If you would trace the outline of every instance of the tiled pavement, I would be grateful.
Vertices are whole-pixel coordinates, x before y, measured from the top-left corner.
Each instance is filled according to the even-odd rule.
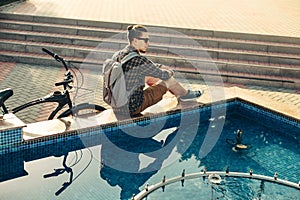
[[[300,37],[300,4],[299,0],[254,0],[250,1],[232,0],[225,1],[217,0],[166,0],[162,1],[156,0],[149,1],[131,0],[116,0],[112,1],[104,0],[88,0],[82,1],[62,0],[28,0],[21,3],[6,7],[0,9],[1,12],[8,12],[35,15],[43,15],[57,17],[74,18],[104,21],[149,24],[175,27],[216,30],[239,32],[291,36],[296,37]],[[53,67],[27,65],[19,63],[0,63],[1,72],[0,75],[0,88],[12,87],[15,92],[14,96],[8,101],[8,105],[12,108],[28,101],[31,99],[44,96],[54,89],[54,82],[61,80],[63,70]],[[245,85],[237,85],[247,89],[251,92],[263,96],[267,96],[283,104],[296,106],[300,111],[300,92],[290,89]],[[31,117],[25,113],[18,116],[26,123],[44,120],[48,118],[40,113],[44,110],[50,110],[51,107],[43,107],[41,106],[35,109],[30,109]],[[204,83],[200,83],[189,80],[189,86],[197,88],[199,87],[204,89],[207,87]],[[90,98],[95,98],[97,102],[98,100],[93,94]],[[232,86],[232,85],[226,83],[225,87]]]

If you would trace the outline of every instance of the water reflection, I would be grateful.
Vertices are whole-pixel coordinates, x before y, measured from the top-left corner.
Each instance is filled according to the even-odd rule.
[[[62,185],[62,186],[55,194],[57,197],[62,192],[69,186],[70,186],[73,181],[73,175],[72,164],[71,166],[67,166],[67,162],[66,164],[68,153],[66,153],[63,157],[63,162],[62,164],[63,168],[60,168],[54,169],[54,172],[47,174],[46,174],[42,177],[47,178],[58,176],[66,172],[67,173],[69,174],[69,181],[64,182]]]
[[[98,174],[92,173],[94,177],[99,177],[112,187],[117,186],[121,189],[120,195],[120,199],[130,199],[132,195],[138,193],[140,187],[146,183],[149,178],[156,174],[163,164],[170,156],[175,151],[181,152],[177,150],[178,143],[173,141],[178,133],[178,128],[169,127],[160,131],[162,134],[158,134],[150,138],[138,138],[127,135],[118,134],[117,140],[112,140],[118,148],[136,153],[129,158],[117,153],[111,149],[111,142],[108,137],[103,135],[90,139],[92,141],[88,146],[86,141],[82,143],[82,138],[64,141],[46,146],[40,146],[17,153],[4,155],[0,156],[1,165],[0,166],[0,183],[23,176],[30,175],[24,170],[25,163],[43,158],[54,157],[59,159],[60,164],[55,166],[53,171],[46,165],[45,170],[41,177],[48,180],[50,194],[57,196],[76,187],[70,187],[76,181],[78,177],[84,174],[85,170],[90,170],[91,163],[96,164],[99,170]],[[111,166],[124,165],[136,172],[127,172],[116,169]],[[150,154],[155,151],[160,154]],[[50,181],[50,179],[57,179],[57,181]],[[97,182],[93,183],[97,186]]]
[[[157,138],[134,138],[130,136],[123,135],[125,141],[131,141],[129,142],[136,145],[129,151],[135,151],[135,154],[130,154],[130,158],[125,156],[121,153],[115,152],[115,147],[111,149],[111,144],[107,141],[102,143],[101,150],[101,162],[100,177],[105,180],[111,187],[118,186],[121,188],[120,199],[130,199],[132,195],[140,192],[139,188],[146,183],[148,179],[152,176],[157,173],[162,166],[164,161],[168,158],[175,147],[176,143],[171,143],[172,139],[176,136],[178,129],[176,128],[171,130],[165,139],[164,137]],[[126,148],[128,151],[128,142],[124,143],[122,139],[117,142],[113,143],[120,148]],[[125,165],[133,172],[123,171],[113,168],[120,165]],[[168,148],[166,148],[159,154],[149,154],[149,151],[152,152],[168,146]]]

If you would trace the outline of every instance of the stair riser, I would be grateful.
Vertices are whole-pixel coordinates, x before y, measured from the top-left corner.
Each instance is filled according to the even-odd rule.
[[[300,54],[300,47],[298,46],[277,46],[265,44],[257,44],[249,43],[234,41],[220,41],[208,39],[198,39],[190,37],[190,39],[188,36],[183,38],[174,37],[170,38],[170,42],[165,39],[165,38],[157,36],[156,42],[157,42],[174,45],[182,45],[187,46],[188,44],[197,46],[198,47],[204,47],[202,48],[209,47],[213,48],[230,49],[252,51],[268,52],[281,53]]]
[[[161,36],[151,35],[151,41],[153,41],[167,45],[190,45],[217,48],[233,49],[242,50],[247,50],[267,52],[287,53],[296,54],[300,54],[300,47],[296,47],[287,46],[289,47],[281,46],[265,45],[259,44],[255,44],[233,41],[232,42],[226,41],[219,41],[207,39],[199,39],[188,36],[174,37],[176,36]],[[99,39],[108,38],[116,36],[122,39],[126,39],[126,33],[123,31],[96,30],[89,30],[69,28],[48,26],[43,26],[37,25],[33,26],[22,24],[16,24],[2,23],[0,22],[1,27],[8,29],[18,30],[33,31],[51,33],[69,34],[83,36],[87,36],[98,37]],[[59,40],[63,45],[66,42]],[[41,37],[40,35],[36,37]],[[31,37],[34,38],[34,36]]]
[[[7,55],[0,54],[0,60],[4,62],[17,62],[27,64],[31,64],[44,65],[56,67],[61,67],[61,65],[54,60],[44,59],[43,58],[29,57],[20,56],[16,57],[15,56]]]
[[[68,34],[72,35],[89,36],[95,36],[104,38],[112,36],[120,33],[120,31],[99,30],[95,31],[96,30],[90,30],[78,29],[70,27],[64,27],[44,25],[38,25],[22,24],[8,23],[4,22],[0,22],[0,27],[7,29],[25,31],[32,31],[50,33]]]
[[[300,38],[292,37],[285,37],[269,35],[262,35],[243,33],[239,33],[225,32],[215,31],[214,33],[214,37],[233,39],[250,40],[254,41],[271,42],[281,43],[294,44],[300,44]]]
[[[172,59],[155,57],[151,57],[152,60],[159,63],[163,63],[170,66],[175,67],[183,67],[202,70],[210,70],[214,71],[218,70],[226,72],[235,72],[245,74],[266,75],[271,76],[288,77],[295,78],[299,78],[300,80],[300,68],[298,69],[275,68],[257,66],[255,65],[241,65],[237,64],[221,63],[215,63],[212,61],[201,62],[197,61],[188,61],[180,59]]]
[[[0,32],[0,38],[4,39],[13,40],[17,40],[26,41],[26,35],[24,34],[17,34],[2,32]]]
[[[218,48],[229,49],[235,49],[246,50],[257,51],[268,52],[268,45],[255,44],[241,43],[228,42],[224,41],[222,41],[218,42]]]
[[[25,24],[21,24],[9,23],[4,22],[6,23],[0,22],[0,27],[4,29],[18,30],[25,31],[31,31],[33,30],[33,26],[28,24],[29,25]]]
[[[224,72],[233,72],[237,73],[244,74],[244,76],[248,74],[257,75],[265,75],[272,76],[285,77],[296,78],[300,79],[300,69],[296,69],[276,68],[264,67],[253,65],[246,65],[248,66],[243,65],[224,63],[202,62],[187,62],[176,60],[178,61],[173,61],[173,66],[179,65],[179,63],[181,67],[191,68],[196,70],[197,71],[206,70]]]
[[[258,62],[278,64],[296,65],[300,65],[300,59],[291,57],[292,58],[286,57],[273,56],[261,55],[256,55],[244,53],[237,53],[225,52],[221,52],[218,54],[218,58],[221,59],[228,59],[241,60],[245,61]]]
[[[277,57],[273,56],[275,57],[270,57],[270,63],[274,63],[285,64],[296,65],[300,65],[300,59],[288,58],[283,58]]]
[[[67,37],[50,36],[40,35],[31,35],[19,33],[18,34],[3,32],[0,31],[0,38],[5,39],[9,39],[20,40],[29,41],[40,42],[51,43],[55,42],[56,44],[60,44],[88,46],[95,47],[105,42],[105,40],[104,39],[99,37],[99,39],[97,40],[93,40],[79,39]],[[125,40],[117,43],[125,44],[126,43]],[[111,45],[114,46],[114,44]]]
[[[296,90],[300,89],[300,83],[293,83],[282,81],[273,81],[257,79],[251,79],[244,77],[234,77],[223,75],[220,77],[217,73],[217,75],[206,74],[186,73],[180,73],[181,78],[190,79],[195,79],[200,81],[198,82],[204,82],[208,87],[210,86],[221,85],[227,83],[243,85],[257,85],[269,87],[275,87],[291,89]]]
[[[222,80],[224,80],[224,82],[234,83],[235,84],[239,84],[244,85],[242,84],[249,85],[258,85],[268,87],[277,87],[281,88],[294,89],[296,90],[300,88],[298,84],[294,83],[290,83],[281,81],[270,81],[266,80],[248,79],[236,77],[226,77],[226,78]]]
[[[268,52],[276,52],[281,53],[296,54],[300,55],[300,49],[299,47],[295,47],[287,46],[289,47],[283,46],[268,46]]]
[[[266,75],[273,76],[285,77],[296,78],[300,78],[300,69],[289,69],[283,68],[277,67],[279,68],[271,67],[273,68],[257,66],[253,65],[247,65],[249,66],[234,64],[225,64],[227,65],[222,65],[219,69],[224,71],[235,72],[246,74]]]
[[[228,49],[232,49],[247,50],[252,51],[271,52],[277,53],[294,54],[300,54],[300,47],[294,46],[286,46],[278,45],[280,46],[272,45],[254,44],[243,43],[225,42],[221,41],[217,43],[219,48]]]
[[[28,22],[47,23],[65,25],[71,25],[88,26],[105,28],[114,29],[125,30],[128,25],[126,24],[121,23],[103,22],[96,21],[82,20],[71,19],[65,18],[61,18],[49,17],[39,16],[23,15],[17,14],[1,13],[0,18],[1,19],[9,20],[24,21]]]

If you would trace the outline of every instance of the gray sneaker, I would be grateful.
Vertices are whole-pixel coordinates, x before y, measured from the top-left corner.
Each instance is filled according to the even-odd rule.
[[[190,101],[195,99],[201,96],[204,92],[204,91],[200,89],[201,90],[194,90],[196,91],[190,90],[188,90],[188,94],[179,98],[180,101]]]

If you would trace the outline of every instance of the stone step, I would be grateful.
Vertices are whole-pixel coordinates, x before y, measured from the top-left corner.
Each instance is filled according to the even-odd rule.
[[[169,43],[163,43],[162,36],[153,36],[153,40],[161,46],[170,46],[168,45],[184,47],[188,49],[191,46],[197,46],[205,48],[218,49],[224,49],[237,50],[259,52],[267,53],[267,52],[287,54],[300,55],[300,45],[293,44],[271,43],[264,42],[246,41],[223,39],[218,39],[205,37],[201,37],[197,36],[189,38],[181,37],[173,35],[172,38],[168,37]],[[127,43],[126,39],[120,38],[121,39],[112,38],[108,39],[104,37],[99,37],[74,35],[57,33],[38,32],[30,31],[24,31],[9,29],[0,29],[0,38],[7,39],[15,39],[31,41],[42,42],[53,42],[61,44],[71,44],[88,46],[92,46],[96,47],[100,43],[104,41],[111,41],[113,46],[117,43],[121,43],[123,44]],[[189,46],[188,43],[191,43],[191,39],[196,43]],[[151,39],[151,43],[153,46],[152,41]]]
[[[211,69],[227,72],[242,73],[252,75],[263,75],[278,76],[288,78],[296,78],[296,79],[300,78],[300,66],[294,67],[296,66],[284,65],[277,65],[266,63],[249,62],[233,60],[217,59],[209,59],[201,58],[203,59],[194,58],[190,58],[186,60],[184,59],[181,60],[177,58],[174,58],[173,63],[169,63],[169,67],[170,66],[174,68],[189,69],[213,70]],[[156,60],[160,61],[165,59],[161,57],[151,56],[151,60],[156,61]],[[167,63],[165,62],[158,62],[161,63]]]
[[[220,84],[220,81],[239,84],[249,84],[269,86],[277,87],[281,87],[293,89],[300,89],[300,78],[295,78],[287,77],[280,75],[276,75],[254,74],[242,72],[231,71],[227,71],[214,67],[213,69],[203,68],[190,68],[177,66],[173,68],[177,77],[189,79],[194,79],[198,80],[207,84],[212,84],[216,83]],[[26,53],[20,52],[20,53],[4,51],[0,51],[0,59],[4,61],[11,62],[17,62],[29,64],[36,63],[34,64],[49,66],[58,67],[62,67],[61,63],[59,63],[52,58],[47,55],[38,54],[34,53]],[[87,59],[80,58],[74,57],[65,57],[66,60],[73,61],[71,62],[80,69],[84,70],[85,69],[100,71],[102,70],[102,63],[99,63],[99,60]]]
[[[247,33],[230,32],[209,30],[203,30],[182,28],[178,28],[168,27],[170,28],[154,26],[158,28],[164,32],[167,30],[171,29],[186,35],[193,36],[203,36],[217,38],[223,38],[243,40],[247,40],[267,42],[283,43],[294,44],[300,44],[300,37],[286,37],[270,35],[251,34]],[[1,13],[0,18],[1,19],[9,20],[34,22],[41,23],[66,25],[84,26],[93,27],[98,27],[112,29],[117,29],[123,32],[129,24],[121,23],[103,22],[99,21],[87,20],[69,19],[65,18],[60,18],[41,16],[28,15],[7,13]],[[152,26],[146,26],[151,27]]]
[[[300,78],[295,78],[270,75],[260,74],[261,75],[238,72],[234,72],[219,70],[218,71],[212,70],[205,70],[201,69],[201,70],[182,68],[176,67],[174,70],[180,74],[179,76],[188,79],[194,79],[203,80],[208,85],[212,84],[210,82],[212,79],[214,83],[220,83],[220,76],[222,79],[223,83],[246,84],[266,86],[279,87],[294,89],[300,89]]]
[[[181,47],[180,53],[187,52],[192,52],[190,46],[191,45],[201,45],[199,44],[194,44],[196,39],[201,40],[205,45],[202,50],[208,51],[210,57],[216,58],[244,60],[276,63],[285,64],[294,64],[298,65],[300,61],[298,53],[300,52],[300,45],[292,44],[284,44],[280,43],[272,44],[264,42],[251,41],[239,41],[226,39],[204,38],[200,38],[200,36],[196,36],[191,38],[186,38],[182,36],[168,34],[154,35],[152,40],[159,43],[160,50],[170,52],[175,49],[175,54]],[[15,30],[15,34],[10,29],[2,29],[0,33],[2,38],[13,38],[16,34],[19,39],[23,39],[31,41],[40,41],[44,40],[57,43],[72,43],[78,45],[84,45],[95,46],[102,40],[109,35],[118,33],[115,41],[111,43],[107,43],[107,46],[114,46],[118,48],[120,47],[120,42],[125,44],[126,42],[124,39],[126,36],[125,32],[117,33],[121,30],[109,29],[105,28],[85,27],[80,26],[81,30],[77,25],[64,25],[58,24],[54,27],[50,24],[33,22],[18,21],[19,24],[28,24],[29,30],[36,29],[33,33],[33,31],[19,31]],[[47,33],[41,32],[35,32],[38,31],[42,31],[38,28],[34,28],[33,24],[46,28]],[[20,26],[15,26],[10,23],[7,23],[7,28],[9,27],[20,28]],[[242,50],[242,53],[233,51],[237,49]],[[173,46],[172,49],[163,47],[165,46]],[[61,34],[62,30],[67,30],[65,34]],[[277,52],[270,55],[270,51]],[[155,45],[150,48],[155,49]],[[104,37],[96,36],[93,35],[100,35]],[[49,33],[51,30],[53,33]],[[58,34],[55,32],[61,32]]]
[[[271,65],[268,63],[252,63],[234,60],[230,60],[193,57],[186,58],[157,55],[149,53],[148,57],[155,62],[163,63],[176,69],[179,68],[182,72],[184,68],[190,71],[190,69],[203,70],[208,70],[221,71],[230,73],[234,72],[255,75],[264,75],[277,76],[287,78],[300,78],[300,66],[282,65]],[[12,62],[14,58],[19,62],[34,64],[60,65],[52,59],[41,50],[42,47],[47,48],[68,60],[79,63],[84,63],[84,67],[88,67],[92,66],[92,68],[101,69],[102,64],[106,58],[111,56],[115,51],[101,50],[102,51],[92,50],[89,56],[83,57],[74,56],[79,54],[84,49],[75,49],[66,51],[66,49],[55,46],[41,44],[34,47],[34,51],[31,49],[17,52],[15,51],[1,51],[3,54],[1,59],[4,61],[8,61]],[[10,55],[14,55],[14,57],[8,56]]]
[[[0,20],[2,38],[10,38],[14,34],[29,40],[34,40],[39,41],[49,37],[46,41],[53,40],[53,36],[58,38],[57,43],[70,43],[74,37],[75,42],[85,43],[89,45],[97,45],[94,43],[105,38],[126,39],[126,34],[125,29],[112,29],[86,26],[53,24],[45,23],[30,22],[20,21]],[[167,44],[192,46],[199,46],[217,48],[235,49],[244,50],[250,50],[268,52],[286,53],[295,54],[300,54],[300,44],[293,43],[293,39],[291,39],[290,44],[286,43],[281,43],[277,41],[275,42],[264,42],[247,40],[224,38],[209,36],[203,36],[185,35],[180,32],[170,31],[172,30],[165,30],[164,34],[161,29],[161,33],[151,32],[151,40],[161,43]],[[69,38],[69,40],[64,41],[60,38]],[[153,30],[157,32],[157,29]]]
[[[220,76],[226,81],[260,83],[269,82],[278,86],[285,86],[290,88],[299,87],[300,71],[300,38],[283,37],[238,33],[231,33],[216,31],[158,27],[149,27],[150,35],[150,46],[147,55],[152,60],[172,67],[178,71],[191,77],[199,78],[199,73],[191,73],[196,70],[202,74],[206,74],[212,81],[216,76]],[[42,47],[48,48],[54,52],[76,63],[82,67],[87,67],[99,70],[104,60],[127,44],[126,31],[127,24],[55,18],[25,15],[4,14],[0,16],[0,60],[5,61],[58,66],[57,62],[41,51]]]
[[[186,63],[185,59],[194,62],[203,59],[207,60],[211,59],[216,60],[221,60],[224,62],[236,63],[240,64],[242,61],[253,64],[261,63],[262,66],[269,65],[273,66],[276,65],[280,67],[289,69],[292,68],[300,68],[297,55],[293,55],[283,54],[255,54],[255,52],[241,52],[225,49],[217,51],[213,49],[196,49],[183,47],[171,46],[167,47],[159,45],[149,48],[148,56],[155,57],[155,62],[161,62],[167,65],[182,65],[182,62]],[[104,60],[112,55],[114,52],[122,47],[122,43],[116,41],[113,46],[110,40],[108,44],[103,44],[96,48],[95,47],[87,46],[65,44],[61,44],[41,42],[37,42],[18,40],[4,40],[0,39],[1,49],[7,51],[28,52],[37,53],[41,53],[41,47],[45,47],[53,49],[57,53],[65,56],[69,56],[83,58],[94,56],[98,56],[96,58]],[[123,46],[127,45],[124,41]],[[231,57],[227,55],[232,55]],[[246,56],[250,57],[246,58]]]
[[[179,57],[196,59],[199,58],[232,60],[263,63],[278,64],[288,65],[292,68],[298,68],[300,65],[300,55],[277,53],[268,53],[252,51],[240,51],[228,49],[223,49],[205,48],[201,49],[192,47],[180,46],[167,46],[160,44],[156,44],[155,43],[149,49],[148,55],[154,54],[158,57],[170,57],[169,61],[165,64],[170,64],[174,63],[174,58]],[[1,49],[8,51],[26,52],[41,53],[41,46],[54,48],[53,49],[58,53],[63,55],[84,58],[91,55],[91,53],[97,52],[97,55],[103,59],[108,58],[113,53],[126,45],[126,41],[111,40],[106,42],[103,41],[99,43],[98,47],[69,44],[60,44],[45,42],[37,42],[21,40],[14,40],[0,39]],[[160,60],[155,61],[160,63]]]

